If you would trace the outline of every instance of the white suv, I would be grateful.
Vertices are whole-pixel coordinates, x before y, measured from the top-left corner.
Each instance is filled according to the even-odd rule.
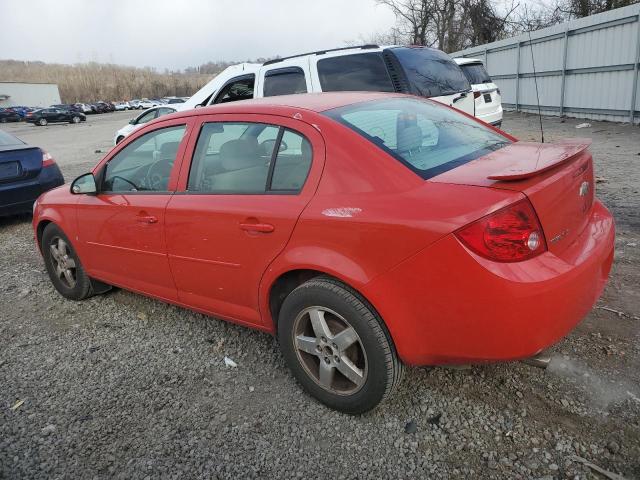
[[[445,52],[425,47],[415,47],[364,45],[362,46],[320,51],[267,61],[263,64],[244,63],[227,68],[185,102],[179,110],[244,99],[299,93],[331,91],[368,91],[401,92],[430,98],[463,111],[471,115],[475,114],[473,96],[469,82],[455,62]]]
[[[455,60],[471,84],[475,101],[475,115],[480,119],[497,127],[501,127],[503,114],[500,91],[487,72],[481,60],[470,58],[456,58]]]

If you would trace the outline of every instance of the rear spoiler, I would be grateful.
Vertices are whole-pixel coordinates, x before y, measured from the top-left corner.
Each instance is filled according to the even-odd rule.
[[[529,178],[540,174],[570,160],[588,148],[592,143],[591,139],[585,138],[573,138],[561,140],[550,144],[544,144],[529,142],[517,142],[518,147],[528,148],[526,154],[529,158],[503,169],[488,176],[487,178],[492,180],[509,181],[514,181]]]

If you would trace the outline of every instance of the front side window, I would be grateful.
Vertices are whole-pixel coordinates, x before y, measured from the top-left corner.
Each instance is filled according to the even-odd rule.
[[[217,104],[249,99],[253,98],[255,75],[251,74],[242,77],[225,85],[215,99],[213,103]]]
[[[304,71],[298,67],[279,68],[265,72],[264,89],[264,97],[292,94],[307,93],[307,89]]]
[[[407,98],[394,98],[394,99],[363,102],[327,111],[326,115],[353,130],[401,162],[423,178],[427,179],[503,147],[510,143],[507,139],[472,119],[433,102]]]
[[[188,188],[190,192],[221,194],[261,194],[271,191],[283,191],[292,192],[299,191],[304,183],[311,163],[311,147],[308,141],[299,134],[282,127],[267,124],[238,122],[212,122],[203,124],[197,143],[189,175]]]
[[[471,88],[469,82],[457,64],[445,53],[439,50],[423,47],[397,47],[386,50],[397,58],[403,69],[411,86],[411,92],[417,95],[425,97],[435,97],[449,95],[467,91]]]
[[[470,84],[475,85],[488,83],[492,83],[492,80],[486,70],[482,63],[475,63],[471,64],[464,64],[459,66],[468,80]]]
[[[317,68],[322,91],[370,91],[393,92],[394,88],[387,70],[381,53],[364,53],[360,54],[345,55],[318,60]]]
[[[163,128],[148,133],[130,143],[107,163],[104,173],[101,191],[106,192],[129,192],[150,191],[163,192],[167,191],[170,174],[181,142],[186,129],[184,125]]]
[[[172,108],[164,107],[158,109],[158,117],[169,114],[174,113],[175,113],[175,110]]]

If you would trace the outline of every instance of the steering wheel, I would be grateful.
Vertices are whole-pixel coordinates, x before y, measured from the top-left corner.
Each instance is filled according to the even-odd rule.
[[[140,190],[140,186],[139,188],[135,183],[130,180],[120,176],[116,175],[113,175],[111,183],[113,189],[113,184],[116,179],[126,182],[127,183],[133,187],[133,189],[129,191],[136,191]]]
[[[158,191],[166,190],[167,186],[167,182],[170,175],[173,164],[173,160],[160,160],[155,162],[150,165],[145,175],[145,185],[149,190]]]

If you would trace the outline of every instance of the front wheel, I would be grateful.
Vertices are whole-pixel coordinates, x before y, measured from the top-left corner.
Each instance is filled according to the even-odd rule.
[[[80,123],[81,120],[79,116],[74,116],[71,121],[72,123],[76,124]]]
[[[47,271],[51,281],[58,292],[66,298],[73,300],[82,300],[92,295],[91,280],[86,274],[76,253],[67,237],[57,225],[50,223],[44,230],[41,242],[41,248]]]
[[[42,118],[38,121],[38,125],[42,126],[46,126],[48,122],[47,121],[46,119]]]
[[[369,411],[390,395],[400,382],[403,370],[390,337],[380,317],[364,298],[347,286],[332,278],[323,276],[312,279],[301,285],[288,295],[283,304],[279,315],[278,336],[284,358],[294,375],[306,391],[329,407],[350,414],[359,414]]]

